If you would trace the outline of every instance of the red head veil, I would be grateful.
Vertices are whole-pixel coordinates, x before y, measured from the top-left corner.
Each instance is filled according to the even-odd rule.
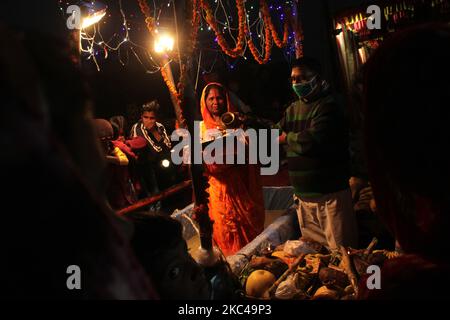
[[[226,100],[227,110],[229,112],[236,112],[237,110],[234,106],[230,101],[229,95],[227,90],[226,89],[222,84],[214,82],[207,84],[204,88],[201,97],[200,104],[202,117],[204,122],[207,129],[215,128],[221,124],[217,123],[216,122],[210,113],[206,105],[206,94],[208,87],[212,86],[212,85],[220,87],[223,91],[225,95]]]

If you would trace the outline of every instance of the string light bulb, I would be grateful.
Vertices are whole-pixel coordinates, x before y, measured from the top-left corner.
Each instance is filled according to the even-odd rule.
[[[81,7],[82,13],[83,11],[83,16],[81,22],[81,29],[85,29],[97,23],[101,20],[103,19],[107,12],[107,6],[99,2],[95,3],[93,2],[89,3],[85,2],[82,2]]]

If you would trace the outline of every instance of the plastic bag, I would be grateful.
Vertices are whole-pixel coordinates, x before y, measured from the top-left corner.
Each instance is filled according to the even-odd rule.
[[[296,273],[288,276],[285,281],[281,282],[277,289],[276,288],[275,296],[276,298],[285,300],[294,298],[299,292],[300,294],[300,290],[297,286],[298,280],[298,273]]]
[[[289,240],[285,243],[283,251],[288,254],[294,256],[298,256],[303,253],[306,254],[313,254],[317,253],[317,251],[313,249],[310,245],[302,240]]]

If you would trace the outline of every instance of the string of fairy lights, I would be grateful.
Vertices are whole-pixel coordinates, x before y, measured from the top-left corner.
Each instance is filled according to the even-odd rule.
[[[203,41],[195,49],[193,61],[197,63],[197,69],[204,73],[211,72],[219,57],[223,59],[228,67],[232,70],[240,60],[247,60],[251,56],[261,64],[270,61],[270,54],[272,47],[274,32],[283,35],[283,25],[288,17],[286,17],[286,9],[295,7],[298,0],[274,0],[270,1],[252,0],[241,1],[221,0],[198,0],[197,12],[200,16],[197,39],[212,39],[211,44]],[[116,52],[120,64],[127,65],[132,55],[147,73],[156,73],[161,71],[162,66],[156,62],[149,44],[139,43],[132,34],[135,30],[145,32],[145,23],[140,14],[125,12],[122,0],[117,0],[121,21],[121,28],[106,40],[103,34],[102,26],[106,25],[112,17],[110,12],[103,20],[89,28],[80,30],[81,43],[80,50],[83,59],[90,60],[94,63],[99,72],[101,68],[100,59],[108,59],[112,53]],[[158,4],[153,0],[148,2],[157,29],[163,26],[162,17],[167,17],[173,11],[171,7],[176,5],[174,0],[162,1]],[[299,39],[296,31],[291,28],[281,52],[288,61],[295,57]],[[262,12],[261,4],[265,2],[270,13],[271,21]],[[59,5],[62,12],[70,5],[69,0],[60,0]],[[215,57],[208,60],[211,65],[205,65],[207,59],[201,59],[205,52],[212,53]],[[210,6],[214,18],[208,17],[207,12],[202,6],[203,2]],[[244,37],[240,40],[241,32],[239,23],[243,21],[246,25]],[[231,54],[224,47],[224,40],[227,47],[236,49],[236,54]],[[243,3],[242,8],[244,15],[241,20],[238,4]],[[296,10],[289,15],[295,19]],[[270,22],[276,30],[270,30]]]

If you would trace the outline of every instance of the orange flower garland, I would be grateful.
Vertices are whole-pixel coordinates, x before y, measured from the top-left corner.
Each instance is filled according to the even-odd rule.
[[[148,5],[145,0],[138,0],[138,3],[142,13],[144,14],[145,18],[146,25],[149,32],[152,36],[154,36],[156,28],[155,27],[155,23],[154,19],[151,15],[151,11]]]
[[[180,71],[180,82],[179,84],[180,88],[179,92],[177,89],[169,79],[165,68],[161,67],[160,70],[164,81],[170,92],[175,98],[179,107],[181,108],[182,102],[182,79],[184,79],[184,67]],[[148,5],[145,0],[137,0],[142,13],[144,14],[147,27],[150,34],[154,37],[156,33],[155,23],[153,18],[151,15],[151,11]],[[182,114],[181,109],[178,118],[181,123],[179,124],[183,125],[185,124],[185,120]]]
[[[169,79],[169,78],[165,70],[165,68],[161,68],[161,74],[171,94],[175,96],[178,99],[176,100],[180,100],[179,94],[176,88]]]
[[[192,9],[191,32],[191,39],[187,46],[187,50],[186,55],[189,56],[192,54],[196,46],[196,44],[200,22],[200,15],[197,9],[199,0],[192,0],[193,10]]]
[[[277,47],[282,48],[286,46],[288,42],[289,30],[289,24],[295,32],[295,39],[297,56],[303,54],[298,42],[302,39],[301,31],[298,26],[293,20],[292,16],[288,14],[283,26],[283,39],[281,40],[273,23],[267,2],[264,0],[260,0],[260,9],[264,25],[264,38],[265,42],[264,53],[264,57],[261,57],[252,39],[247,23],[245,8],[245,0],[236,0],[238,16],[238,36],[235,47],[231,49],[228,43],[214,18],[213,10],[207,0],[192,0],[192,17],[191,24],[192,28],[191,33],[191,39],[187,49],[187,54],[190,55],[195,48],[198,34],[198,29],[201,17],[198,8],[205,11],[206,15],[206,21],[214,32],[217,38],[217,42],[225,54],[235,58],[243,54],[244,50],[244,46],[246,42],[255,60],[260,64],[264,64],[269,61],[273,42]],[[145,20],[149,31],[153,36],[155,32],[155,23],[150,13],[150,9],[145,0],[138,0],[140,7],[146,18]],[[169,80],[165,71],[161,69],[163,78],[172,94],[180,101],[180,95],[175,86]]]
[[[260,9],[264,17],[266,18],[267,26],[270,29],[272,37],[277,47],[282,48],[286,46],[288,42],[289,28],[288,22],[287,18],[286,20],[283,27],[284,32],[283,33],[283,40],[280,40],[280,39],[277,32],[275,27],[272,21],[270,13],[269,8],[266,1],[262,0],[260,0]]]
[[[246,34],[245,30],[246,30],[245,4],[244,0],[237,0],[236,3],[238,11],[238,21],[239,25],[238,32],[238,38],[237,42],[236,47],[231,49],[223,35],[214,19],[214,15],[210,6],[207,0],[201,0],[201,6],[206,13],[206,20],[207,22],[214,32],[217,38],[217,41],[222,50],[228,55],[232,57],[237,57],[243,53],[244,49]]]
[[[213,12],[207,0],[199,0],[201,8],[206,12],[206,20],[208,24],[214,32],[217,38],[217,41],[222,50],[228,55],[235,58],[242,54],[244,51],[245,40],[250,33],[250,31],[246,22],[245,5],[245,1],[241,0],[236,0],[236,5],[238,10],[239,32],[236,47],[231,49],[215,21]],[[263,64],[268,63],[270,56],[273,41],[280,49],[286,46],[288,42],[290,19],[286,19],[283,28],[283,40],[281,40],[273,23],[267,3],[265,0],[260,0],[260,8],[262,15],[265,30],[264,35],[265,39],[264,58],[261,57],[251,37],[247,40],[247,44],[254,58],[258,63]]]
[[[288,10],[287,15],[289,18],[289,22],[293,31],[294,31],[294,41],[296,54],[296,58],[304,57],[303,56],[303,49],[301,43],[303,39],[303,33],[301,25],[298,21],[294,21],[294,18],[290,10]]]
[[[263,15],[263,19],[265,28],[265,53],[264,58],[261,58],[258,51],[253,42],[253,38],[252,40],[251,36],[247,43],[250,50],[255,60],[260,64],[264,64],[268,62],[270,58],[271,49],[272,45],[271,30],[267,27],[268,25],[267,17]],[[245,29],[248,31],[248,28]]]

